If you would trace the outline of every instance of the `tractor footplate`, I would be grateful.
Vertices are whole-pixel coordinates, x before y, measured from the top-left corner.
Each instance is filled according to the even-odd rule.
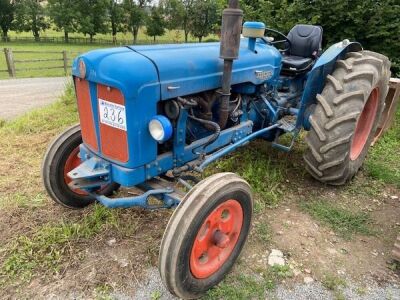
[[[296,117],[288,115],[284,117],[278,121],[279,127],[277,127],[287,132],[293,132],[296,128]]]

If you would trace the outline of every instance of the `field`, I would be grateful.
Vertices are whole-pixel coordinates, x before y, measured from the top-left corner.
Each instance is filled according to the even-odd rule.
[[[363,298],[380,290],[377,299],[398,299],[399,267],[390,260],[390,252],[399,229],[400,201],[400,109],[393,127],[370,152],[365,166],[351,183],[343,187],[330,187],[316,182],[304,170],[302,155],[305,146],[301,139],[292,153],[286,154],[269,147],[262,141],[255,141],[225,159],[219,161],[207,170],[207,174],[224,171],[235,171],[251,183],[255,196],[256,212],[251,235],[243,254],[227,279],[207,294],[204,299],[269,299],[284,291],[301,286],[306,278],[312,278],[314,284],[330,297],[336,299]],[[168,294],[159,286],[152,283],[157,276],[156,268],[159,244],[171,211],[146,211],[141,209],[109,210],[97,205],[78,211],[67,210],[53,203],[45,193],[40,176],[40,165],[45,150],[50,140],[67,127],[77,122],[75,102],[72,90],[68,89],[60,101],[48,107],[35,111],[13,121],[0,124],[0,233],[0,298],[76,298],[107,299],[122,298],[169,299]],[[267,263],[268,255],[272,249],[281,249],[287,264],[281,267],[269,267]],[[130,191],[123,188],[122,195]]]
[[[97,48],[102,48],[113,47],[113,44],[101,44],[97,43],[89,44],[42,43],[28,42],[10,42],[6,43],[0,41],[0,70],[6,70],[7,68],[5,56],[3,51],[5,47],[17,51],[60,52],[58,53],[14,53],[14,60],[50,59],[60,59],[60,61],[42,62],[37,63],[27,62],[16,62],[17,78],[32,77],[40,77],[63,76],[65,75],[63,68],[25,71],[18,71],[18,69],[63,66],[62,57],[62,50],[68,51],[69,64],[71,64],[71,60],[79,54]],[[157,38],[157,43],[180,43],[184,42],[184,33],[180,30],[167,31],[165,35]],[[132,38],[131,34],[118,33],[117,38],[117,46],[121,46],[127,44],[132,44]],[[153,38],[146,36],[142,30],[139,34],[138,39],[138,43],[143,44],[153,44]],[[11,31],[9,35],[12,38],[31,38],[31,34],[26,32],[17,33]],[[48,30],[42,34],[41,37],[62,37],[61,33],[53,30]],[[108,34],[98,34],[95,38],[111,41],[111,36]],[[0,79],[6,79],[10,77],[7,72],[0,72]],[[69,37],[77,37],[81,38],[85,36],[73,32]],[[203,40],[212,39],[219,39],[215,36],[211,35]],[[197,41],[191,37],[188,41],[192,42]]]

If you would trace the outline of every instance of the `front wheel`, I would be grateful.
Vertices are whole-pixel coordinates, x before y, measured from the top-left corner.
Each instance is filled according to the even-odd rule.
[[[72,170],[80,165],[81,161],[79,157],[79,147],[82,142],[82,138],[80,126],[79,124],[69,128],[56,138],[48,148],[42,163],[42,176],[45,188],[52,199],[57,203],[69,208],[82,208],[94,202],[94,198],[88,195],[85,191],[77,189],[71,189],[68,185],[72,180],[66,175]],[[105,195],[110,195],[119,188],[119,184],[115,183],[111,183],[101,188],[98,193]]]
[[[250,229],[253,209],[253,201],[248,183],[235,174],[231,173],[220,173],[209,177],[197,184],[185,197],[173,214],[165,231],[160,249],[159,264],[160,274],[164,284],[172,294],[184,299],[193,299],[199,297],[212,287],[219,283],[230,270],[238,257],[244,245]]]
[[[390,63],[387,57],[380,54],[368,51],[348,53],[346,59],[337,61],[335,70],[332,74],[327,76],[326,84],[321,94],[317,94],[318,103],[310,119],[311,129],[306,138],[308,148],[304,156],[306,167],[310,174],[319,181],[334,185],[341,185],[352,179],[364,161],[378,125],[384,106],[385,97],[388,91],[388,84],[390,77]]]

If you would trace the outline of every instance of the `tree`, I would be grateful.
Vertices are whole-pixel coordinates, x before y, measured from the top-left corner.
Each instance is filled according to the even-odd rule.
[[[153,37],[155,42],[156,40],[156,36],[160,36],[164,34],[165,32],[165,20],[164,22],[162,11],[160,7],[153,6],[151,10],[151,14],[147,20],[146,25],[146,34]]]
[[[15,7],[13,3],[8,0],[0,0],[0,25],[2,32],[2,39],[7,42],[8,36],[8,31],[10,30],[14,16],[14,11]]]
[[[136,0],[138,1],[130,0],[124,0],[123,5],[126,19],[126,23],[129,31],[133,34],[133,43],[136,44],[139,30],[141,26],[145,25],[146,15],[145,9],[150,0]]]
[[[188,42],[188,37],[190,32],[190,28],[192,20],[191,18],[194,4],[195,0],[164,0],[159,3],[164,7],[165,14],[167,21],[167,29],[183,29],[185,37],[185,42]]]
[[[77,8],[76,1],[72,0],[48,0],[48,12],[50,17],[56,26],[58,30],[64,30],[64,39],[67,44],[69,41],[69,33],[76,31],[76,22]]]
[[[214,0],[195,0],[191,14],[191,21],[189,26],[191,33],[194,37],[198,38],[199,42],[201,42],[203,37],[206,36],[212,32],[214,27],[218,20],[217,12],[218,8],[217,2]]]
[[[79,0],[77,2],[79,13],[78,31],[90,37],[90,42],[93,42],[93,37],[98,33],[106,33],[108,30],[108,19],[107,14],[108,0]]]
[[[110,19],[112,35],[113,39],[113,43],[116,44],[116,36],[119,31],[123,31],[124,17],[124,13],[123,8],[120,1],[113,0],[109,0],[108,9],[108,11]]]
[[[40,31],[44,30],[49,28],[49,24],[45,18],[45,13],[43,5],[43,1],[37,0],[16,0],[15,3],[15,28],[19,31],[31,31],[36,41],[40,41]]]

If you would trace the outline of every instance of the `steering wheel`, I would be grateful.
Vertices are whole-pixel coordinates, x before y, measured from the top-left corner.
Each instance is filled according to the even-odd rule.
[[[287,36],[285,35],[281,32],[270,28],[266,28],[265,31],[267,32],[271,32],[277,35],[283,39],[281,39],[272,41],[265,37],[261,38],[265,43],[273,46],[277,48],[275,45],[284,44],[286,48],[282,49],[277,49],[281,52],[285,52],[289,51],[291,47],[291,43]]]

